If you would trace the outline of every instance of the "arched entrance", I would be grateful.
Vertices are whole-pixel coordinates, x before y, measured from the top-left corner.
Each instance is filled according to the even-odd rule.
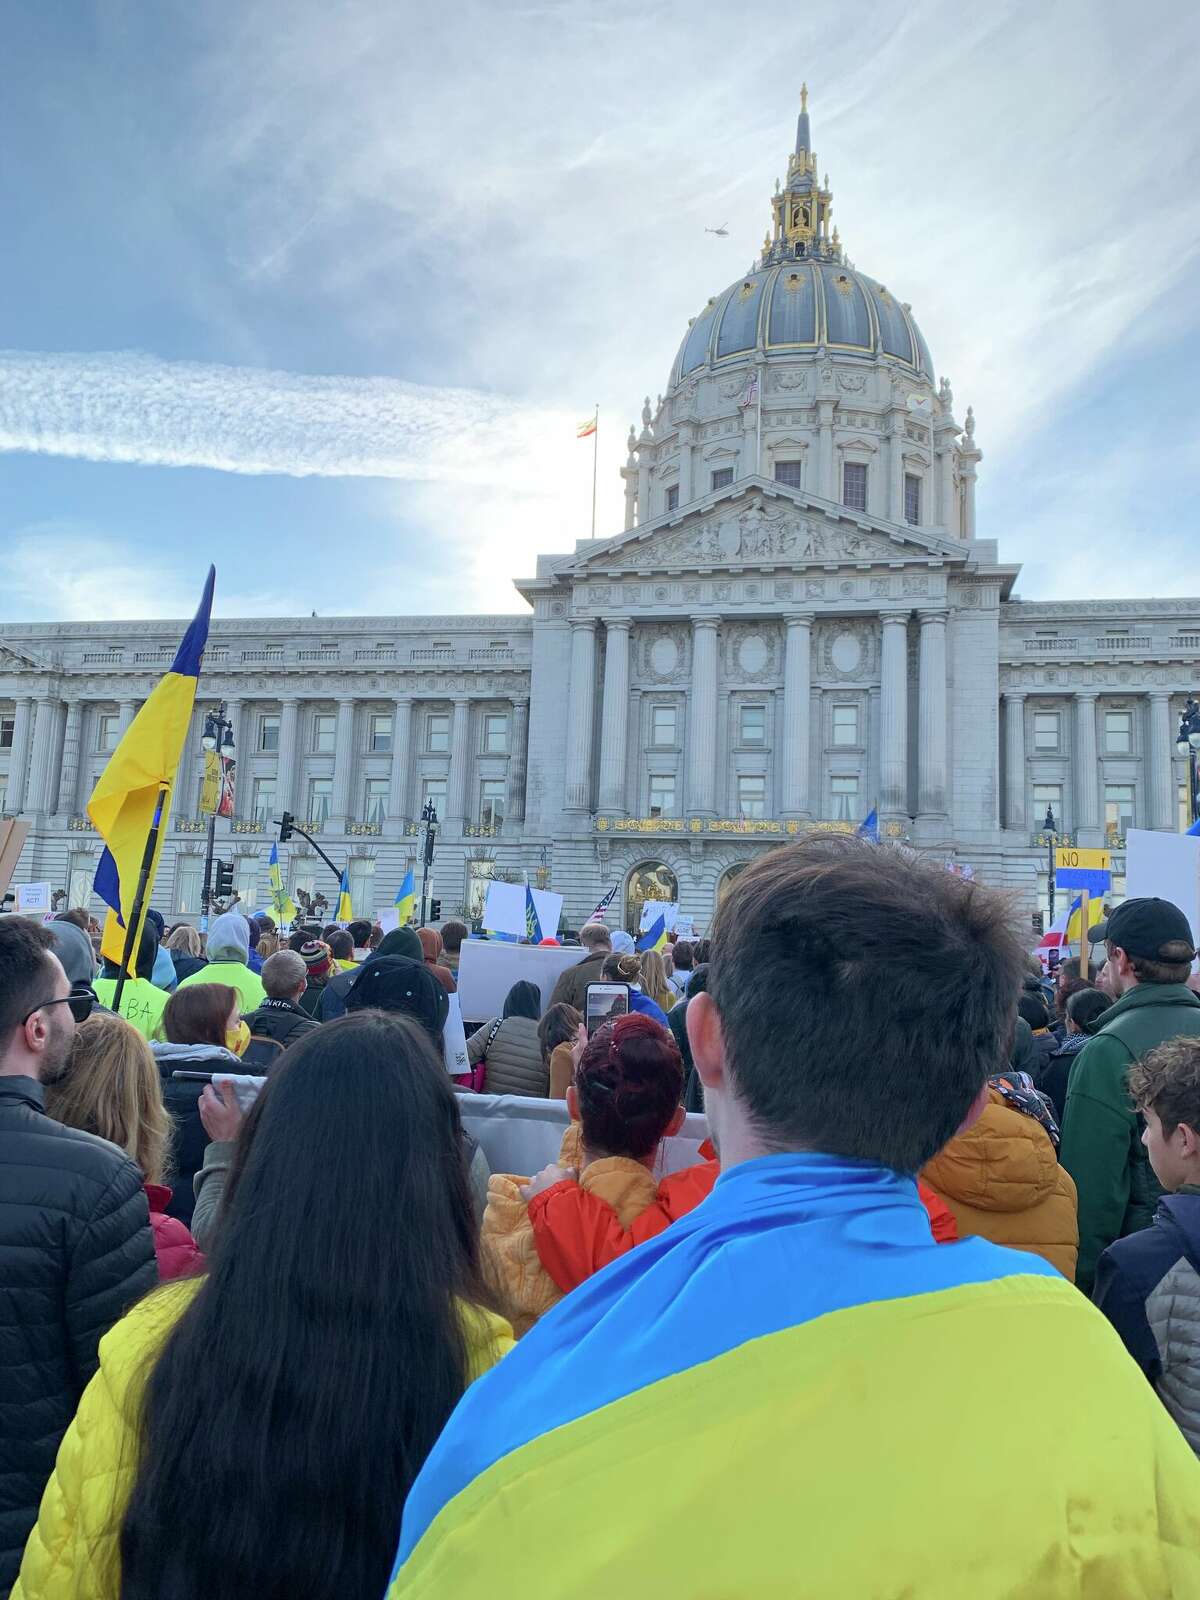
[[[648,899],[678,902],[678,882],[675,874],[666,864],[658,861],[645,861],[632,868],[626,881],[624,926],[626,930],[636,935],[639,927],[643,903]]]
[[[744,861],[731,864],[722,874],[717,883],[714,910],[720,905],[736,879],[750,863]]]

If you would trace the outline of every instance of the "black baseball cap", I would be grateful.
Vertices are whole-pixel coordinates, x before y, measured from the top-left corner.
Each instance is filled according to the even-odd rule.
[[[1111,912],[1107,920],[1106,937],[1108,944],[1122,948],[1128,956],[1153,961],[1169,960],[1179,962],[1193,959],[1195,952],[1191,929],[1185,914],[1171,902],[1157,897],[1128,899]],[[1173,954],[1167,957],[1161,953],[1164,947],[1172,944],[1184,944],[1188,952],[1187,956]]]

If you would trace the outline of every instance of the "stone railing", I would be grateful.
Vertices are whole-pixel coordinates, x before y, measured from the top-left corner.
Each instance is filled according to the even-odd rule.
[[[320,663],[325,662],[336,665],[340,660],[340,649],[336,647],[318,647],[316,648],[301,648],[296,651],[296,661],[306,663]]]
[[[87,651],[82,654],[82,663],[89,665],[120,665],[123,661],[124,650]]]
[[[396,661],[397,653],[395,647],[377,647],[373,648],[356,648],[353,653],[354,661],[362,661],[386,663]]]
[[[477,824],[469,823],[463,827],[463,833],[465,837],[486,838],[498,837],[502,835],[503,823],[492,825],[481,823]]]
[[[1036,848],[1047,849],[1052,841],[1056,846],[1067,847],[1074,847],[1077,842],[1076,834],[1072,832],[1059,832],[1052,836],[1042,831],[1035,831],[1030,838],[1030,848]]]
[[[264,834],[267,825],[263,820],[247,818],[232,819],[230,831],[234,834]]]
[[[242,663],[283,664],[285,659],[282,649],[244,649],[241,653]]]
[[[1048,638],[1036,637],[1023,640],[1023,648],[1026,653],[1051,653],[1061,651],[1075,651],[1078,647],[1078,639],[1060,637]]]
[[[175,832],[194,834],[206,832],[208,824],[207,816],[199,817],[177,817],[173,819],[171,825]]]
[[[514,650],[510,647],[498,647],[471,648],[468,652],[468,659],[472,661],[491,662],[510,661],[514,659]]]
[[[450,662],[454,660],[455,652],[452,647],[413,647],[409,653],[411,662]]]
[[[1152,644],[1151,636],[1140,636],[1111,634],[1096,637],[1094,642],[1097,649],[1102,651],[1149,650]]]
[[[94,826],[90,818],[85,815],[73,815],[68,820],[67,826],[69,831],[82,832],[96,832]]]
[[[599,815],[593,820],[597,832],[704,835],[732,833],[749,836],[793,837],[814,832],[854,834],[855,823],[829,820],[806,821],[794,819],[782,820],[738,817],[725,819],[656,817],[640,818],[613,818]]]
[[[349,836],[377,836],[382,834],[383,830],[382,823],[369,821],[348,820],[345,825],[345,833]]]
[[[1171,648],[1182,650],[1194,650],[1200,653],[1200,633],[1189,633],[1174,634],[1169,641]]]

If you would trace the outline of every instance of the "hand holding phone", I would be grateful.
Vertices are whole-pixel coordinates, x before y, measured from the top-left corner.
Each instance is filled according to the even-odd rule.
[[[589,1039],[604,1024],[629,1013],[629,986],[618,981],[587,984],[585,1002],[585,1026]]]

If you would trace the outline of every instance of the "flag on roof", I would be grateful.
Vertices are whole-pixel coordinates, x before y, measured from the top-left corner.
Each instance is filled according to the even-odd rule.
[[[594,414],[584,420],[579,422],[577,426],[577,438],[585,438],[590,436],[597,431],[598,423],[598,417]]]

